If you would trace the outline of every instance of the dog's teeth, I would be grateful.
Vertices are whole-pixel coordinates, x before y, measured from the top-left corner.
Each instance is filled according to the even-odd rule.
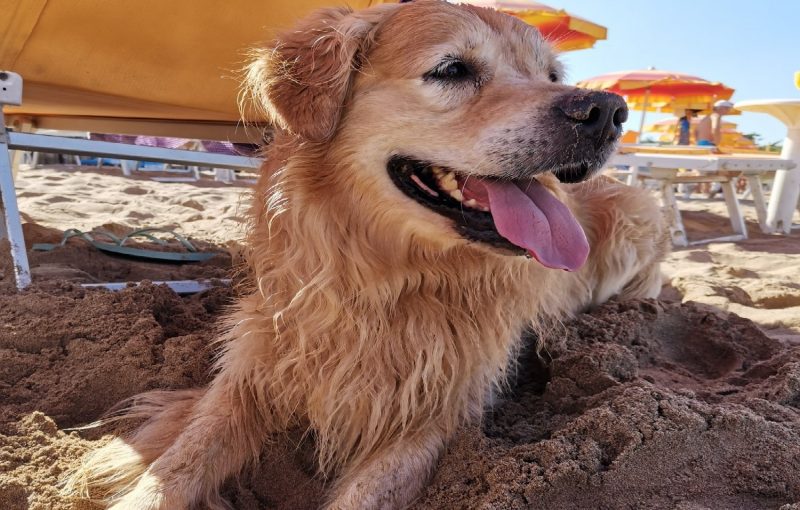
[[[458,190],[458,185],[455,176],[452,172],[448,172],[439,178],[439,183],[443,190],[448,191],[454,191]]]
[[[432,166],[431,169],[435,176],[440,177],[442,177],[444,173],[444,172],[441,168],[436,166]]]
[[[478,203],[476,199],[468,199],[470,200],[463,201],[463,204],[468,207],[474,209],[485,212],[487,212],[490,210],[488,208]]]
[[[463,201],[463,195],[461,191],[456,189],[456,190],[449,191],[449,195],[453,198],[460,202]]]

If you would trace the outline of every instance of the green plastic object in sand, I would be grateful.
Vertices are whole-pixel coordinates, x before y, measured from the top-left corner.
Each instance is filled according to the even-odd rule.
[[[215,253],[199,252],[186,238],[171,230],[156,228],[146,228],[132,232],[121,238],[109,232],[101,231],[86,233],[76,229],[69,229],[65,231],[62,241],[58,244],[43,243],[33,244],[32,249],[38,251],[51,251],[66,244],[69,239],[76,237],[84,240],[99,250],[110,253],[132,257],[171,262],[198,262],[207,260],[215,256]],[[186,248],[186,252],[159,251],[125,246],[126,242],[135,237],[144,237],[154,243],[166,246],[167,242],[151,234],[155,232],[169,233]],[[95,238],[103,236],[111,242],[100,241]]]

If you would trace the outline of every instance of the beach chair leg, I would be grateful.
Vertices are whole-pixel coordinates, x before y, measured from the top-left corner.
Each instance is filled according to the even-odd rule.
[[[14,150],[9,152],[12,171],[12,178],[16,178],[18,172],[22,164],[23,165],[27,155],[27,151],[21,150]],[[30,133],[34,130],[32,121],[27,118],[19,122],[15,122],[14,127],[17,132]],[[34,167],[38,159],[39,158],[33,159],[38,154],[32,153],[33,158],[31,158]]]
[[[747,239],[748,236],[744,217],[736,194],[733,180],[729,180],[720,183],[726,203],[732,228],[735,234],[741,235],[743,239]]]
[[[2,110],[0,110],[0,213],[3,217],[3,224],[0,228],[0,238],[5,238],[9,240],[17,288],[21,290],[27,287],[31,281],[30,272],[23,234],[20,215],[18,210],[11,163],[11,157],[8,144],[8,138],[4,125]]]
[[[773,233],[767,222],[767,206],[763,191],[762,183],[760,177],[757,175],[749,175],[747,178],[749,191],[752,196],[754,203],[760,228],[765,233]]]
[[[639,183],[638,175],[639,173],[639,167],[634,165],[629,167],[629,174],[627,175],[626,184],[630,186],[638,187]]]
[[[35,168],[38,164],[40,153],[35,151],[14,151],[16,160],[12,158],[12,168],[14,168],[14,177],[15,179],[20,169],[25,168]]]
[[[124,176],[129,177],[131,176],[133,171],[137,170],[140,162],[133,160],[120,160],[121,169]]]
[[[664,207],[668,208],[672,221],[670,228],[672,240],[674,245],[682,247],[688,246],[688,241],[679,208],[675,198],[674,185],[671,181],[661,181],[661,193]]]
[[[222,168],[214,168],[214,180],[218,182],[231,183],[235,181],[236,177],[235,173],[232,169]]]

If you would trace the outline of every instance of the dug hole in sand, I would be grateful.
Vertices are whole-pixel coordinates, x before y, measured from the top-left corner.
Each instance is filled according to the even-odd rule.
[[[414,509],[440,509],[800,509],[800,284],[800,238],[756,236],[748,242],[700,247],[673,253],[664,268],[672,279],[661,300],[606,304],[552,332],[539,356],[531,347],[522,355],[511,386],[479,426],[464,427],[442,457],[437,473]],[[36,286],[23,294],[14,293],[5,250],[0,267],[0,510],[91,509],[100,507],[60,497],[57,484],[84,453],[123,429],[63,431],[92,422],[122,399],[152,388],[177,389],[207,384],[216,323],[236,294],[223,287],[184,298],[165,288],[148,285],[115,293],[81,289],[77,282],[110,279],[225,277],[237,255],[237,230],[242,212],[229,208],[243,188],[132,181],[107,172],[37,169],[20,174],[20,208],[26,214],[28,242],[52,242],[61,229],[116,224],[128,227],[180,225],[183,233],[221,255],[201,265],[174,266],[130,261],[99,254],[76,239],[58,252],[32,255]],[[261,461],[223,489],[235,508],[245,510],[317,508],[322,499],[325,483],[314,476],[312,443],[298,443],[300,433],[284,436],[265,448]],[[694,201],[686,221],[691,235],[720,221],[718,203]],[[81,217],[73,195],[93,195],[92,213]],[[135,211],[150,211],[151,217],[137,220]],[[60,186],[45,186],[54,176]]]

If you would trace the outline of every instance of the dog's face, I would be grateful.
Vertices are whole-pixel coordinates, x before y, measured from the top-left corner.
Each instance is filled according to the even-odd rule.
[[[358,174],[336,176],[342,191],[372,198],[396,210],[396,221],[408,225],[430,242],[446,245],[470,243],[503,255],[529,254],[548,267],[575,270],[583,264],[589,248],[578,221],[559,199],[553,174],[561,181],[576,182],[585,179],[602,165],[614,148],[627,112],[623,100],[612,94],[584,91],[560,84],[562,67],[537,30],[516,19],[490,10],[435,1],[420,1],[348,14],[328,12],[286,38],[270,56],[263,94],[279,120],[308,141],[329,146],[330,154],[351,164]]]

